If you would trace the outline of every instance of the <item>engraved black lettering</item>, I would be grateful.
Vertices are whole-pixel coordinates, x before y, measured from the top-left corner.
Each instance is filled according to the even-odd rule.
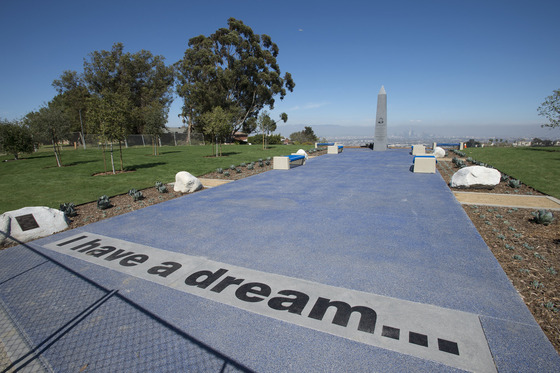
[[[185,284],[191,286],[196,286],[204,289],[206,288],[224,274],[229,270],[223,269],[219,269],[217,272],[213,272],[206,270],[196,272],[192,274],[185,279]],[[205,278],[201,281],[200,279],[201,277]]]
[[[224,290],[224,289],[230,285],[237,285],[241,284],[244,280],[245,279],[235,279],[237,278],[230,276],[228,276],[225,278],[219,283],[211,289],[211,291],[219,293]]]
[[[105,260],[110,261],[121,259],[134,254],[134,252],[124,252],[124,250],[120,249],[117,250],[117,251],[113,253],[109,256],[105,258]]]
[[[148,274],[158,275],[159,276],[165,278],[182,267],[183,266],[179,263],[173,262],[164,262],[159,266],[155,266],[147,270]]]
[[[346,327],[352,313],[357,311],[360,315],[360,319],[358,327],[358,330],[373,334],[374,332],[377,316],[376,311],[364,306],[358,306],[352,307],[347,303],[339,301],[330,301],[330,299],[319,297],[312,309],[308,317],[319,320],[322,320],[326,312],[329,307],[336,307],[336,313],[333,319],[332,323],[338,325]]]
[[[139,264],[143,263],[149,259],[148,255],[141,254],[137,254],[135,255],[127,256],[119,262],[120,265],[128,267],[135,266]]]
[[[96,257],[100,257],[116,250],[116,248],[112,246],[103,246],[100,248],[91,250],[91,251],[86,252],[86,255],[90,255]]]
[[[57,244],[57,246],[63,246],[77,241],[81,240],[85,238],[87,238],[87,236],[83,235],[85,236],[82,236],[75,238],[71,240],[70,240]]]
[[[289,313],[293,313],[301,315],[302,312],[309,300],[309,296],[304,293],[292,290],[282,290],[277,293],[281,295],[292,296],[295,298],[279,297],[275,297],[271,298],[268,302],[268,306],[273,309],[283,311],[287,310]]]
[[[239,287],[235,293],[236,297],[241,300],[247,302],[259,302],[263,300],[271,294],[271,289],[268,285],[261,283],[254,282],[252,283],[248,283],[243,285]],[[263,297],[250,296],[247,294],[253,294],[263,296]]]

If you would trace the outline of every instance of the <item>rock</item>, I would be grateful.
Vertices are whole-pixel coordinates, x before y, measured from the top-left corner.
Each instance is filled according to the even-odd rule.
[[[0,245],[22,242],[26,242],[53,234],[68,228],[68,221],[63,212],[58,210],[46,207],[27,207],[20,209],[6,212],[0,216]]]
[[[300,149],[295,153],[299,155],[304,155],[305,157],[306,162],[308,159],[308,154],[304,151],[306,150]]]
[[[472,166],[468,167],[465,167],[456,172],[452,177],[451,182],[451,187],[462,188],[484,188],[491,189],[500,183],[501,178],[501,174],[498,170],[480,166]]]
[[[441,158],[445,157],[446,152],[445,151],[443,148],[439,147],[435,147],[434,152],[433,150],[433,155],[437,158]]]
[[[202,189],[203,186],[199,179],[189,173],[185,171],[181,171],[176,174],[174,186],[174,191],[184,193],[191,193],[196,191]]]

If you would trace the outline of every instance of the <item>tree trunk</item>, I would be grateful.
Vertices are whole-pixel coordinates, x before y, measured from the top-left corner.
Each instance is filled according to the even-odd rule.
[[[188,115],[187,132],[187,144],[190,145],[191,145],[191,128],[193,123],[192,116],[191,114]]]
[[[113,174],[116,174],[114,164],[113,147],[113,143],[111,140],[110,147],[110,155],[112,170]]]
[[[57,164],[58,167],[61,167],[61,165],[58,152],[57,151],[54,139],[53,137],[52,142],[53,148]]]
[[[123,163],[122,146],[121,142],[119,139],[119,144],[120,160],[121,172],[125,171],[124,170]]]
[[[104,165],[104,173],[107,173],[107,169],[106,154],[105,155],[106,149],[106,143],[104,144],[102,144],[102,150]]]
[[[83,121],[82,120],[81,109],[79,109],[79,115],[81,127],[81,131],[80,133],[83,145],[83,149],[86,150],[86,145],[84,133]]]

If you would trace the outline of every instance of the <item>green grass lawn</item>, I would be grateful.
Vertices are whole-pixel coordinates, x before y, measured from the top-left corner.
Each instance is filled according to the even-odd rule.
[[[541,192],[560,199],[560,147],[486,147],[484,148],[471,148],[463,150],[467,155],[477,160],[491,165],[503,173],[515,178]]]
[[[166,183],[174,181],[175,174],[180,171],[187,171],[196,176],[211,172],[219,167],[226,168],[233,164],[238,165],[277,155],[287,155],[301,148],[308,150],[314,146],[290,145],[273,145],[263,151],[262,146],[234,145],[222,146],[222,157],[212,157],[213,151],[212,145],[204,146],[166,146],[161,148],[159,156],[154,157],[152,147],[133,147],[123,150],[124,168],[135,172],[104,176],[91,176],[105,171],[101,149],[81,149],[65,148],[62,153],[62,162],[64,167],[58,168],[51,148],[42,148],[39,152],[29,155],[23,155],[21,160],[13,161],[11,156],[0,156],[0,213],[28,206],[46,206],[56,208],[62,203],[70,202],[78,204],[94,201],[102,195],[112,196],[125,193],[132,188],[141,189],[154,186],[156,180]],[[116,170],[120,169],[119,153],[117,148],[114,153]],[[108,153],[106,154],[108,172],[111,168]]]

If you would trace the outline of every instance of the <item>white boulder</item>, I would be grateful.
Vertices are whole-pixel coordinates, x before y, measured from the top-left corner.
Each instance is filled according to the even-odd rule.
[[[68,220],[62,211],[46,207],[25,207],[18,210],[10,211],[3,213],[0,217],[0,245],[22,242],[26,242],[53,234],[59,232],[68,228]]]
[[[452,177],[451,182],[451,187],[462,188],[486,188],[491,189],[500,183],[501,174],[498,170],[480,166],[471,166],[469,167],[465,167],[456,172]]]
[[[308,159],[308,154],[304,151],[306,150],[300,149],[295,153],[299,155],[304,155],[305,157],[306,162]]]
[[[441,158],[445,157],[446,152],[445,151],[443,148],[439,147],[435,147],[433,153],[433,155],[437,158]]]
[[[189,173],[185,171],[181,171],[176,174],[174,186],[174,191],[184,193],[191,193],[196,191],[202,189],[203,186],[199,179]]]

